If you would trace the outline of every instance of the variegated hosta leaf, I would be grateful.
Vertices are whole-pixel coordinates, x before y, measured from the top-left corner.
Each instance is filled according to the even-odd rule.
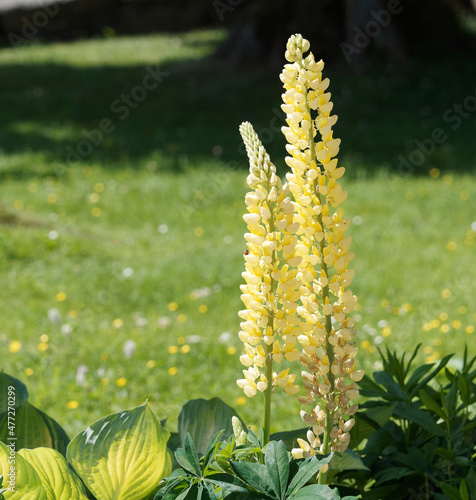
[[[20,455],[31,464],[34,468],[46,490],[48,500],[87,500],[88,498],[84,486],[80,480],[71,470],[66,460],[58,451],[48,448],[37,448],[32,450],[26,449],[21,449],[16,456]]]
[[[49,500],[44,487],[39,476],[31,464],[18,453],[12,453],[10,448],[0,441],[0,475],[3,475],[3,482],[2,487],[7,490],[3,493],[5,500]]]
[[[75,437],[68,446],[67,458],[90,491],[100,500],[143,500],[156,488],[160,479],[171,472],[171,462],[167,452],[168,431],[164,429],[147,404],[111,415],[99,420]]]
[[[9,406],[18,407],[27,401],[29,396],[27,388],[21,381],[5,373],[0,371],[0,414],[7,411]],[[10,390],[13,386],[14,390]]]
[[[31,448],[43,447],[54,448],[65,456],[67,444],[70,442],[68,436],[59,424],[45,413],[35,407],[27,401],[16,409],[15,418],[15,434],[17,438],[16,445],[17,450],[24,448]],[[8,422],[8,414],[5,413],[0,416],[0,440],[5,442],[9,435]]]

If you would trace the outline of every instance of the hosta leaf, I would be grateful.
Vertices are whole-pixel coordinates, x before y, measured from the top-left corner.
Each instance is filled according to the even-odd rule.
[[[46,491],[41,481],[39,476],[31,464],[27,461],[19,454],[13,454],[14,458],[14,462],[12,462],[12,456],[9,448],[4,443],[0,442],[0,476],[3,476],[3,488],[6,488],[4,495],[5,500],[49,500],[47,496]],[[12,467],[14,467],[15,477],[11,476]]]
[[[33,450],[25,449],[19,451],[18,455],[20,455],[31,464],[34,468],[46,490],[48,500],[87,500],[87,495],[84,486],[78,477],[70,470],[69,465],[63,456],[58,451],[48,448],[37,448]]]
[[[168,432],[162,426],[147,404],[113,414],[99,420],[75,437],[68,447],[67,458],[92,493],[101,500],[142,500],[154,490],[162,476],[170,474],[170,461],[167,449]]]
[[[191,400],[184,405],[180,413],[178,420],[178,429],[181,441],[181,445],[184,446],[185,438],[186,434],[189,433],[195,445],[197,451],[200,455],[204,455],[210,442],[217,433],[223,429],[222,440],[227,440],[229,436],[233,434],[232,419],[233,416],[238,416],[237,412],[231,407],[218,398],[214,398],[209,400],[199,399]]]
[[[0,372],[0,414],[7,411],[10,401],[14,407],[18,407],[27,401],[29,396],[27,388],[21,381],[1,371]],[[9,388],[14,387],[14,396],[9,395]],[[13,396],[14,400],[8,398],[12,398]]]
[[[16,410],[15,419],[15,435],[17,438],[16,444],[17,450],[23,448],[27,448],[31,449],[41,447],[54,448],[64,455],[66,454],[66,448],[69,442],[68,436],[59,424],[45,413],[35,407],[27,401]],[[0,441],[6,442],[9,435],[8,420],[8,414],[4,413],[0,418]]]

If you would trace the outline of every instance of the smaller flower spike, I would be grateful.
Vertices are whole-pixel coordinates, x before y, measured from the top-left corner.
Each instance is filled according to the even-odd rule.
[[[301,262],[302,258],[296,254],[298,224],[293,221],[294,208],[290,199],[287,185],[282,185],[280,178],[276,174],[276,170],[251,124],[246,122],[241,125],[240,131],[244,141],[250,164],[250,172],[246,181],[252,191],[247,194],[245,200],[248,211],[243,217],[249,229],[245,236],[247,247],[244,255],[246,271],[242,274],[247,284],[241,285],[241,297],[246,309],[238,313],[243,320],[239,335],[244,344],[244,352],[239,360],[248,368],[243,371],[244,378],[236,381],[248,397],[253,397],[259,392],[271,391],[274,387],[278,386],[291,395],[298,393],[299,386],[294,384],[295,375],[289,374],[289,370],[273,373],[273,361],[279,363],[284,358],[290,361],[299,360],[300,354],[296,347],[298,336],[302,333],[299,327],[300,321],[296,314],[300,295],[299,288],[301,284],[296,278],[298,272],[296,268]]]

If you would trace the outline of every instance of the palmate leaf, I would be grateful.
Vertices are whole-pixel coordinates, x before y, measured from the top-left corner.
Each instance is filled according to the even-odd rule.
[[[15,410],[15,435],[17,438],[16,444],[17,450],[23,448],[27,448],[31,449],[41,447],[54,448],[64,455],[66,454],[66,448],[69,442],[69,438],[61,426],[54,420],[45,413],[35,407],[27,401]],[[9,435],[8,420],[8,414],[5,413],[0,416],[0,441],[6,442]]]
[[[273,482],[265,465],[257,463],[243,462],[230,462],[231,467],[235,473],[240,479],[259,492],[267,495],[272,498],[278,498],[274,493]]]
[[[159,421],[150,409],[147,402],[144,405],[108,416],[99,420],[75,437],[69,445],[67,451],[67,458],[90,491],[100,500],[141,500],[151,494],[156,488],[161,478],[170,473],[171,469],[170,455],[167,449],[168,431],[163,429]]]
[[[88,498],[83,484],[79,478],[70,470],[69,465],[63,456],[58,451],[48,448],[37,448],[33,450],[25,449],[19,451],[17,455],[20,455],[32,465],[39,477],[47,493],[48,500],[87,500]]]
[[[0,370],[0,415],[5,412],[6,412],[9,406],[9,401],[13,402],[9,397],[14,397],[14,404],[13,406],[16,408],[22,405],[27,401],[29,396],[27,388],[21,381],[7,374]],[[14,386],[14,396],[9,396],[9,388]]]
[[[186,433],[185,439],[184,448],[180,448],[176,450],[175,455],[177,462],[187,471],[193,475],[201,478],[201,471],[199,459],[196,449],[192,440],[190,434]]]
[[[265,464],[268,470],[273,485],[273,489],[278,499],[284,499],[286,495],[286,491],[289,475],[289,462],[288,453],[284,444],[282,441],[272,441],[266,446],[265,459]]]
[[[308,458],[301,462],[298,462],[298,470],[292,479],[290,483],[287,492],[289,496],[296,492],[306,484],[311,478],[316,476],[322,466],[329,463],[333,456],[332,454],[319,460],[316,456]],[[293,462],[294,464],[297,462]]]
[[[4,443],[0,442],[0,476],[3,476],[3,487],[6,488],[4,495],[5,500],[49,500],[44,487],[39,476],[31,464],[18,453],[15,457],[15,467],[14,490],[9,489],[10,485],[9,481],[14,479],[10,477],[11,470],[9,461],[10,457],[10,449]]]
[[[313,485],[307,486],[301,489],[295,494],[290,497],[290,500],[294,499],[299,500],[340,500],[341,498],[337,490],[324,485],[315,484]]]

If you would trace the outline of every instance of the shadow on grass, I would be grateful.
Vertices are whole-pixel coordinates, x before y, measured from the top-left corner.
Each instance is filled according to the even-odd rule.
[[[278,166],[283,166],[284,142],[280,129],[285,118],[280,109],[282,88],[278,75],[259,72],[237,73],[208,59],[200,61],[170,62],[160,66],[161,81],[155,89],[145,90],[143,78],[157,70],[140,66],[76,67],[58,64],[29,65],[13,64],[0,66],[2,119],[0,126],[0,176],[4,178],[50,175],[57,171],[79,164],[83,166],[99,164],[106,168],[132,168],[174,172],[218,159],[239,168],[248,168],[238,131],[239,124],[246,120],[252,122]],[[456,58],[450,61],[412,65],[404,68],[377,65],[361,77],[335,68],[325,72],[330,77],[335,111],[340,117],[334,134],[342,139],[341,157],[349,172],[371,175],[384,169],[402,174],[425,174],[434,166],[443,171],[474,171],[476,110],[465,109],[465,102],[476,102],[476,86],[473,61]],[[446,139],[437,145],[431,138],[436,128],[443,129]],[[411,153],[418,149],[416,139],[426,146],[426,154]],[[463,105],[464,117],[452,108],[456,105]],[[103,120],[109,120],[101,133],[96,132]],[[146,85],[152,86],[154,79],[147,77]],[[410,162],[402,166],[402,158]]]

